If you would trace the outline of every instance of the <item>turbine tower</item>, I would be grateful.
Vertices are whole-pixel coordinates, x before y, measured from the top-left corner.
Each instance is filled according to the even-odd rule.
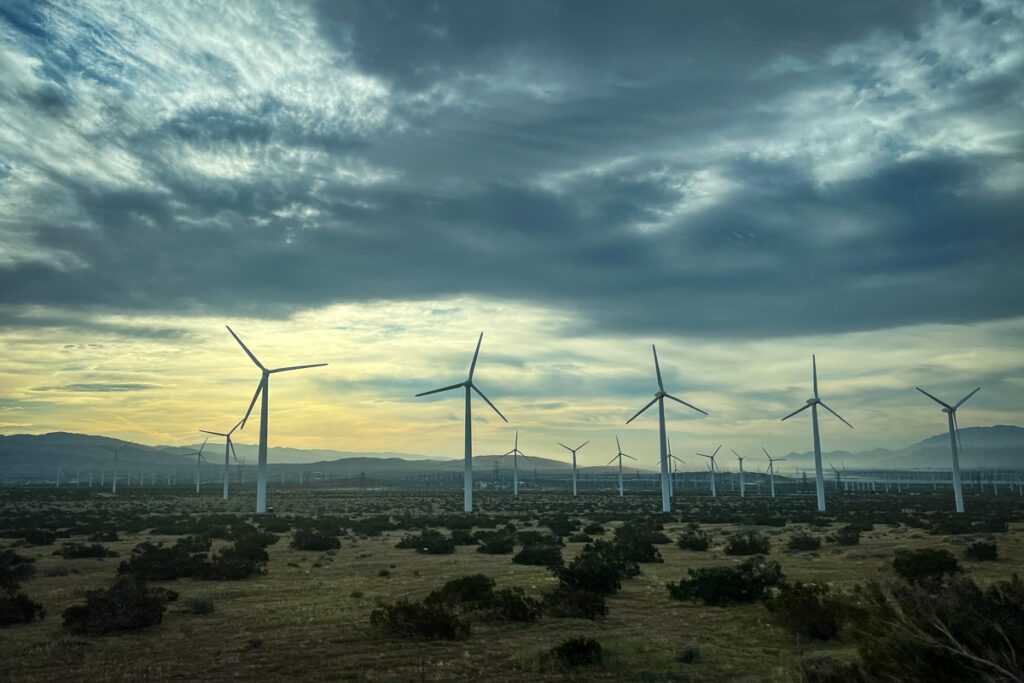
[[[816,368],[816,358],[812,354],[813,397],[806,400],[806,405],[782,418],[782,422],[809,408],[812,412],[812,428],[816,478],[817,507],[819,512],[825,512],[825,504],[824,483],[822,465],[817,406],[820,405],[852,429],[851,424],[830,408],[821,400],[819,395]]]
[[[671,508],[667,450],[667,440],[664,403],[665,398],[671,399],[704,415],[708,415],[708,413],[666,392],[664,388],[655,346],[652,343],[652,348],[659,389],[655,394],[653,399],[625,423],[630,423],[654,404],[658,402],[660,438],[660,461],[662,504],[662,512],[669,512]]]
[[[112,493],[116,495],[117,489],[117,485],[118,473],[117,469],[118,465],[118,460],[120,451],[127,447],[127,443],[122,442],[120,446],[114,448],[104,445],[97,446],[111,452],[114,454],[114,465],[112,481]]]
[[[464,512],[472,512],[473,492],[472,449],[472,431],[471,392],[475,391],[497,414],[505,423],[509,422],[504,416],[473,382],[473,378],[482,340],[483,332],[481,332],[478,340],[469,371],[468,378],[462,382],[437,389],[415,394],[419,397],[464,387],[465,393],[465,443],[464,476]]]
[[[774,463],[780,461],[784,461],[786,458],[773,458],[762,445],[762,449],[769,461],[769,467],[771,494],[772,499],[776,497],[775,491],[774,480],[775,473],[774,470]]]
[[[744,470],[743,461],[745,456],[741,456],[738,452],[731,448],[730,449],[736,457],[739,463],[739,490],[741,498],[745,497],[745,489]]]
[[[201,462],[206,460],[202,454],[202,453],[209,438],[206,438],[198,451],[193,451],[185,455],[197,455],[197,463],[195,481],[195,493],[200,494],[200,488]]]
[[[227,501],[229,498],[229,454],[237,464],[238,460],[231,437],[232,433],[242,424],[240,420],[226,433],[221,433],[205,430],[198,430],[202,433],[225,437],[226,441],[225,446],[223,483],[223,500]]]
[[[707,459],[710,472],[710,488],[712,496],[717,498],[715,478],[715,469],[716,463],[715,458],[722,445],[721,443],[711,455],[700,453],[696,454]]]
[[[623,471],[622,458],[625,457],[635,461],[636,459],[622,451],[618,436],[616,436],[617,449],[618,451],[617,455],[609,461],[608,465],[618,460],[618,475],[619,493],[620,497],[624,497]]]
[[[947,418],[952,458],[952,475],[955,499],[956,512],[964,513],[964,505],[959,464],[959,451],[961,450],[958,424],[956,414],[957,409],[976,393],[981,387],[976,388],[955,404],[951,405],[937,398],[919,387],[916,389],[943,407],[941,411],[947,414]]]
[[[572,495],[577,496],[577,468],[576,453],[590,442],[586,441],[574,449],[567,446],[559,441],[559,445],[572,453]]]
[[[269,380],[271,374],[309,368],[326,366],[326,363],[311,364],[270,369],[264,366],[228,325],[228,330],[252,361],[261,371],[262,375],[249,407],[240,424],[243,430],[257,399],[262,394],[260,417],[260,440],[258,452],[258,468],[256,510],[256,514],[265,514],[267,509],[266,493],[267,487],[267,457],[268,435],[269,393]]]
[[[518,449],[518,430],[516,430],[515,435],[514,448],[500,457],[511,455],[513,456],[513,490],[514,496],[518,496],[518,476],[517,461],[520,456],[527,458],[526,454]]]

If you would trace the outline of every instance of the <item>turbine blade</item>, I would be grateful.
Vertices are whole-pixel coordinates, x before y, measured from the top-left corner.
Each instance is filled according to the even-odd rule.
[[[328,365],[327,363],[318,363],[316,364],[310,364],[294,366],[291,366],[269,370],[270,373],[274,373],[290,371],[311,368],[318,367],[322,367]]]
[[[461,382],[456,384],[451,385],[437,389],[419,393],[414,396],[418,397],[438,393],[465,386],[466,382]]]
[[[799,409],[793,412],[782,418],[780,421],[784,421],[794,416],[810,407],[812,404],[808,403]]]
[[[837,413],[826,405],[824,402],[819,402],[822,406],[849,427],[852,428],[854,427],[848,422]]]
[[[655,345],[652,344],[652,348],[656,369],[657,379],[659,386],[659,390],[664,393],[664,388],[657,355]]]
[[[482,341],[483,332],[481,332],[476,347],[469,372],[468,382],[472,382],[474,374],[480,348]]]
[[[617,450],[621,453],[621,446],[618,435],[617,437],[616,435]]]
[[[622,453],[621,455],[632,460],[636,461],[637,459],[630,455],[625,453]]]
[[[238,462],[238,460],[232,440],[228,436],[228,440],[227,442],[230,448],[232,455],[233,458],[235,462]]]
[[[560,446],[571,452],[572,450],[571,448],[560,442],[558,442]]]
[[[765,448],[762,445],[762,449],[765,454],[768,458],[770,460],[772,460],[772,458]]]
[[[501,417],[503,421],[507,423],[509,421],[505,417],[487,397],[474,385],[470,383],[470,386],[480,397],[484,399],[491,408]]]
[[[952,409],[950,405],[941,400],[919,387],[915,387],[917,390],[945,408]]]
[[[666,393],[666,397],[671,399],[707,416],[708,414],[707,412],[672,395]]]
[[[259,383],[256,391],[254,394],[247,411],[240,424],[242,429],[243,429],[252,411],[256,401],[264,387],[264,383],[266,379],[266,375],[265,374]]]
[[[589,440],[581,444],[575,449],[576,451],[580,450],[586,445],[589,443]]]
[[[606,465],[607,466],[608,466],[615,462],[619,457],[619,455],[617,455],[611,459]]]
[[[954,409],[959,408],[963,404],[976,393],[981,389],[978,387],[972,391],[953,406]]]
[[[228,331],[234,338],[247,354],[257,367],[264,371],[268,370],[263,365],[230,327],[226,325]]]
[[[203,450],[208,441],[208,438],[206,438],[201,446],[199,450],[199,455],[201,456]]]
[[[816,371],[816,358],[812,353],[812,367],[813,383],[813,387],[814,397],[817,398],[819,397],[817,376]]]
[[[226,436],[230,437],[231,434],[241,426],[243,420],[239,420],[232,428],[227,434]]]
[[[200,432],[203,433],[212,435],[223,436],[228,436],[228,434],[224,433],[215,432],[201,429]]]
[[[632,417],[626,421],[626,424],[629,424],[654,404],[658,400],[657,396],[646,405]]]
[[[711,456],[712,459],[716,456],[723,444],[720,444],[715,450]]]
[[[734,453],[738,458],[741,457],[739,453],[733,449],[731,448],[730,447],[730,451]]]

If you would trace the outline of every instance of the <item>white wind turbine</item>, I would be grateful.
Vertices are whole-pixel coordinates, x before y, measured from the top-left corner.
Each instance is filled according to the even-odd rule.
[[[198,451],[193,451],[185,455],[195,455],[197,458],[196,465],[197,463],[195,479],[195,492],[200,494],[201,470],[201,463],[206,460],[202,453],[208,441],[208,438],[206,438]]]
[[[465,388],[465,438],[464,483],[464,512],[472,512],[473,488],[472,455],[472,444],[471,391],[475,391],[497,414],[504,422],[509,422],[504,416],[473,382],[473,378],[482,340],[483,332],[481,332],[476,347],[469,371],[468,378],[462,382],[433,390],[416,394],[417,397],[438,393],[459,388]]]
[[[744,468],[743,461],[745,456],[741,456],[738,452],[731,448],[730,449],[736,457],[739,463],[739,488],[740,498],[745,497],[745,489]]]
[[[572,495],[577,496],[577,462],[576,453],[590,442],[586,441],[574,449],[567,446],[559,441],[559,445],[572,453]]]
[[[762,445],[762,449],[769,461],[770,486],[771,490],[771,497],[776,498],[774,480],[775,473],[774,468],[774,462],[785,461],[785,458],[773,458],[768,452]]]
[[[667,453],[671,466],[671,471],[670,475],[671,479],[670,484],[670,491],[673,498],[676,493],[677,486],[678,464],[685,464],[685,461],[679,458],[672,453],[670,438],[667,438]]]
[[[654,404],[658,402],[660,437],[660,460],[662,503],[662,511],[668,513],[671,509],[671,494],[669,482],[667,440],[664,403],[665,398],[671,399],[704,415],[708,415],[708,413],[666,392],[664,388],[655,346],[652,344],[656,372],[659,389],[652,400],[625,423],[630,423]]]
[[[221,433],[205,430],[200,430],[202,433],[224,437],[226,439],[224,461],[223,488],[223,500],[229,500],[229,454],[237,464],[238,460],[231,437],[234,431],[239,428],[242,423],[240,420],[226,433]]]
[[[707,459],[710,473],[710,488],[712,497],[717,497],[715,477],[715,471],[716,463],[715,458],[722,445],[721,443],[711,455],[700,453],[696,454]]]
[[[115,448],[104,445],[97,446],[111,452],[114,454],[114,464],[112,482],[112,493],[116,494],[117,491],[118,467],[119,452],[124,449],[129,445],[126,443],[122,442],[121,445]]]
[[[823,513],[826,509],[825,505],[824,482],[822,466],[817,406],[820,405],[852,429],[852,425],[825,404],[819,397],[816,369],[816,358],[812,354],[813,397],[806,400],[806,405],[782,418],[780,421],[784,421],[808,408],[812,410],[812,429],[815,460],[817,503],[818,511]]]
[[[976,388],[955,404],[951,405],[937,398],[923,389],[916,387],[918,391],[942,406],[942,412],[946,413],[951,446],[952,462],[952,473],[955,501],[955,508],[958,513],[964,513],[964,505],[959,464],[959,451],[961,450],[958,424],[956,416],[957,409],[976,393],[981,387]]]
[[[309,368],[326,366],[326,363],[310,364],[269,369],[265,367],[234,332],[228,325],[227,330],[234,338],[254,363],[261,371],[262,375],[249,407],[240,424],[243,430],[257,399],[262,394],[260,417],[260,440],[258,454],[258,468],[256,510],[257,514],[262,514],[266,513],[268,427],[269,399],[269,380],[271,374]]]
[[[625,457],[635,461],[636,459],[622,451],[618,436],[616,436],[617,449],[618,451],[617,455],[609,461],[608,465],[618,460],[618,473],[619,493],[620,497],[624,496],[623,473],[623,469],[622,458]]]
[[[514,496],[518,496],[518,476],[517,461],[520,456],[527,458],[526,454],[518,449],[518,430],[516,430],[515,435],[514,448],[500,457],[511,455],[513,456],[513,490]]]

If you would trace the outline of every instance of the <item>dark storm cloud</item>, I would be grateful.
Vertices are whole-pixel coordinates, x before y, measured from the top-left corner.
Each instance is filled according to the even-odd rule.
[[[698,335],[761,336],[870,329],[924,322],[966,322],[1020,315],[1024,146],[1016,117],[1024,90],[1013,60],[993,68],[999,40],[1022,33],[1012,5],[917,3],[718,3],[711,7],[677,3],[372,3],[316,5],[316,32],[324,52],[350,56],[352,67],[386,85],[389,114],[381,121],[365,125],[270,92],[235,102],[212,97],[147,121],[113,101],[105,111],[119,125],[104,138],[76,129],[77,139],[122,150],[143,168],[146,182],[99,182],[37,152],[0,150],[6,166],[37,171],[64,205],[43,203],[0,227],[48,257],[0,260],[0,304],[112,311],[194,311],[273,316],[340,301],[427,299],[466,294],[521,300],[574,310],[583,329],[679,332]],[[60,68],[37,68],[31,92],[2,104],[7,111],[45,113],[49,120],[96,114],[69,83],[75,51],[102,53],[88,62],[98,84],[131,93],[135,75],[99,37],[73,46],[53,37],[44,15],[4,14],[19,50]],[[246,72],[226,56],[198,50],[191,64],[230,91],[241,88]],[[197,172],[192,153],[205,154],[218,173]],[[97,28],[116,47],[117,31]]]

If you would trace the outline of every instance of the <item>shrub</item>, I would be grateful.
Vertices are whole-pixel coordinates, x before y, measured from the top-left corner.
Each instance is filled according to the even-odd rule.
[[[122,561],[118,568],[118,574],[132,574],[145,581],[172,580],[181,577],[190,577],[196,575],[205,561],[207,553],[212,545],[212,541],[208,538],[187,537],[179,540],[173,547],[165,547],[162,543],[154,544],[146,541],[134,547],[128,561]]]
[[[863,672],[857,663],[845,662],[831,657],[820,655],[813,655],[803,659],[800,666],[801,680],[805,683],[859,683],[865,680]]]
[[[596,541],[585,546],[573,561],[567,565],[550,568],[556,577],[564,584],[573,588],[604,594],[613,594],[621,588],[621,579],[639,575],[639,568],[637,563],[623,558],[616,545],[605,541]]]
[[[492,598],[484,611],[484,617],[495,621],[518,622],[528,622],[537,620],[541,613],[541,603],[536,600],[525,595],[522,589],[518,588],[505,588],[494,591]]]
[[[493,598],[495,583],[494,579],[483,574],[475,574],[454,579],[447,582],[440,588],[433,591],[424,601],[430,604],[443,604],[453,606],[480,606],[488,604]]]
[[[583,527],[583,533],[591,535],[601,535],[605,533],[605,528],[600,524],[596,522],[592,522]]]
[[[469,634],[469,626],[448,607],[440,603],[413,602],[401,599],[395,603],[377,608],[370,614],[370,622],[391,637],[419,640],[458,640],[466,638]]]
[[[419,553],[430,554],[450,554],[455,552],[455,545],[451,538],[436,530],[426,530],[415,536],[405,536],[396,546],[396,548],[406,549],[413,548]]]
[[[821,543],[820,538],[811,534],[804,532],[800,532],[788,538],[787,548],[792,551],[815,551],[820,549]]]
[[[208,598],[193,598],[188,600],[184,603],[188,610],[194,614],[204,615],[213,613],[215,609],[213,600]]]
[[[677,539],[677,544],[681,549],[695,551],[707,551],[711,544],[711,537],[709,533],[700,529],[697,524],[691,523]]]
[[[859,604],[861,612],[853,632],[865,668],[876,680],[895,680],[917,683],[941,681],[1021,680],[1024,676],[1024,662],[1019,658],[1020,643],[1024,642],[1024,585],[1016,575],[1009,581],[996,582],[984,590],[967,577],[955,576],[939,592],[918,584],[896,583],[887,588],[873,582],[861,590]]]
[[[504,530],[489,532],[479,532],[477,537],[481,543],[476,552],[488,554],[511,554],[514,549],[514,538],[512,534]]]
[[[35,573],[34,558],[21,555],[11,549],[2,549],[0,553],[0,589],[7,588],[13,589],[18,587],[19,582],[30,579]]]
[[[732,534],[727,538],[724,551],[728,555],[737,556],[741,556],[761,554],[767,554],[770,549],[770,541],[768,537],[756,531],[737,532]]]
[[[572,667],[601,664],[603,660],[603,648],[597,640],[590,638],[572,638],[562,642],[551,650],[552,657],[564,664]]]
[[[541,526],[547,526],[554,535],[561,537],[566,536],[580,528],[580,521],[571,519],[564,515],[555,515],[542,518],[538,521]]]
[[[762,556],[756,556],[748,559],[736,566],[722,566],[688,570],[689,578],[676,583],[666,584],[671,598],[683,601],[701,601],[705,604],[723,606],[735,603],[752,602],[764,596],[766,588],[777,585],[783,581],[783,574],[778,563]]]
[[[148,588],[143,579],[130,575],[118,576],[112,588],[87,591],[85,604],[70,607],[63,612],[63,625],[72,633],[86,635],[99,635],[140,629],[161,623],[166,604],[177,597],[176,593],[158,588]]]
[[[451,539],[454,545],[459,546],[470,546],[477,545],[478,541],[471,531],[467,529],[457,529],[459,528],[451,530]]]
[[[920,583],[940,580],[945,576],[950,576],[960,571],[958,560],[946,549],[920,549],[911,551],[903,550],[897,551],[893,564],[894,571],[902,578],[911,583]]]
[[[649,522],[629,522],[615,529],[614,538],[614,544],[619,554],[626,560],[639,563],[651,563],[663,561],[659,551],[654,544],[664,538],[664,534],[658,530]]]
[[[28,545],[49,545],[55,542],[58,536],[55,532],[45,529],[28,529],[23,531],[21,540]]]
[[[309,527],[301,527],[294,532],[290,545],[293,548],[303,551],[323,551],[336,549],[340,549],[340,541],[336,536],[325,533],[317,529]]]
[[[569,535],[567,541],[571,543],[588,543],[592,541],[592,537],[584,533],[577,532]]]
[[[545,612],[551,616],[561,618],[581,618],[593,620],[605,617],[608,613],[605,597],[598,593],[574,588],[560,584],[544,596],[543,604]]]
[[[997,550],[997,544],[993,542],[978,541],[967,547],[965,551],[965,556],[969,559],[980,561],[992,561],[997,560],[998,553]]]
[[[681,663],[692,664],[696,664],[702,662],[702,654],[700,649],[695,645],[689,645],[680,652],[676,659]]]
[[[531,530],[516,532],[514,536],[516,543],[524,546],[535,545],[551,545],[557,547],[564,547],[564,543],[560,537],[547,533]]]
[[[116,542],[120,540],[120,538],[116,531],[110,530],[102,530],[94,533],[88,536],[87,540],[91,542]]]
[[[79,543],[67,543],[53,553],[66,559],[100,558],[117,557],[118,553],[108,549],[100,544],[87,545]]]
[[[512,561],[517,564],[553,567],[561,566],[563,563],[563,558],[559,546],[544,544],[531,544],[523,547],[520,552],[513,556]]]
[[[829,538],[829,540],[839,545],[849,546],[858,544],[860,539],[861,531],[856,525],[846,525],[833,532]]]
[[[806,584],[798,582],[791,585],[782,585],[781,589],[765,601],[766,608],[773,613],[781,624],[793,632],[803,637],[827,641],[837,637],[846,612],[845,602],[837,595],[831,592],[826,584]]]
[[[196,574],[201,578],[209,580],[240,580],[265,573],[265,566],[270,557],[258,538],[251,538],[236,541],[232,546],[223,548],[206,563],[201,563]]]
[[[0,628],[22,623],[28,623],[37,617],[41,618],[45,617],[45,611],[42,606],[29,598],[25,593],[10,589],[0,590]]]

